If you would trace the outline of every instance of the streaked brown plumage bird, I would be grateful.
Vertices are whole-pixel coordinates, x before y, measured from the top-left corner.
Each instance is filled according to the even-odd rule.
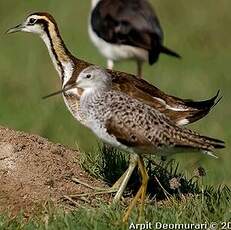
[[[62,91],[64,95],[73,94],[72,89],[76,87],[83,89],[80,99],[79,108],[79,113],[80,119],[84,125],[90,129],[102,140],[106,143],[135,155],[142,178],[142,184],[124,217],[124,221],[127,221],[133,207],[139,198],[141,199],[140,217],[142,213],[148,180],[148,176],[142,158],[144,155],[151,154],[168,156],[175,153],[191,151],[199,151],[209,155],[213,155],[214,149],[225,148],[224,142],[216,139],[200,135],[188,129],[180,127],[173,122],[165,115],[161,113],[157,110],[122,92],[112,89],[112,79],[110,74],[100,68],[94,66],[90,66],[82,71],[77,79],[75,84]]]

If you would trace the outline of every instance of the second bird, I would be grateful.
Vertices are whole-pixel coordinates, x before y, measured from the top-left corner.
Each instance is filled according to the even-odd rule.
[[[142,66],[143,62],[147,62],[151,65],[158,61],[160,53],[163,53],[178,58],[181,56],[173,51],[167,48],[163,44],[163,32],[158,19],[150,3],[146,0],[92,0],[92,7],[89,26],[89,34],[92,41],[99,50],[102,55],[107,58],[107,68],[112,69],[115,61],[119,61],[129,59],[137,61],[137,76],[142,76]]]

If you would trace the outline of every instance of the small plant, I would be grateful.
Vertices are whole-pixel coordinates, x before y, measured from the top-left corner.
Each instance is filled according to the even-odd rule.
[[[230,191],[227,186],[216,189],[211,186],[203,186],[203,178],[206,174],[205,170],[201,167],[194,170],[194,174],[191,178],[187,178],[179,169],[179,164],[173,159],[168,160],[146,159],[148,169],[149,179],[147,194],[148,194],[150,199],[154,199],[158,201],[167,199],[173,196],[178,199],[195,196],[202,195],[208,200],[212,197],[216,200],[223,199],[230,197]],[[124,173],[128,166],[129,160],[129,154],[121,152],[116,149],[106,145],[100,146],[99,144],[99,148],[94,152],[82,154],[81,164],[84,169],[92,175],[105,181],[110,186]],[[128,194],[135,193],[141,184],[137,168],[133,173],[127,188]]]

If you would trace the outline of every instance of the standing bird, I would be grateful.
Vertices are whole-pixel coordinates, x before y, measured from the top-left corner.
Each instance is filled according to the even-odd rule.
[[[137,76],[142,77],[142,66],[143,62],[147,62],[151,65],[158,61],[160,53],[163,53],[175,57],[180,58],[180,55],[173,51],[167,48],[163,44],[163,32],[157,16],[148,0],[92,0],[92,7],[90,16],[90,20],[88,28],[90,38],[103,56],[107,58],[107,68],[113,69],[114,62],[126,59],[131,59],[137,61]]]
[[[122,92],[117,91],[112,89],[112,79],[110,74],[100,68],[94,66],[90,66],[81,72],[75,83],[63,90],[62,92],[67,95],[71,88],[77,87],[83,90],[80,100],[79,107],[79,115],[84,125],[93,131],[96,136],[106,143],[123,150],[131,154],[135,154],[142,179],[142,184],[140,188],[128,208],[123,220],[127,221],[130,215],[132,209],[139,199],[141,200],[140,217],[143,211],[144,203],[148,180],[148,175],[146,171],[142,157],[148,154],[152,154],[168,156],[179,152],[198,151],[209,155],[213,155],[214,149],[225,148],[224,142],[216,139],[200,135],[188,129],[177,126],[168,118],[157,110]]]
[[[122,92],[163,113],[173,122],[178,125],[185,125],[196,121],[207,115],[211,109],[220,100],[216,101],[218,94],[214,97],[208,100],[196,102],[191,100],[187,100],[168,95],[146,81],[129,74],[116,71],[108,70],[112,77],[112,87],[114,91]],[[21,31],[32,33],[39,35],[46,45],[55,68],[57,70],[61,83],[63,89],[66,89],[66,86],[74,84],[78,78],[81,71],[93,64],[91,64],[73,56],[64,43],[61,37],[57,24],[52,16],[45,12],[38,12],[30,15],[20,24],[12,28],[7,31],[8,34]],[[79,109],[80,97],[82,93],[82,90],[76,89],[72,89],[73,93],[65,94],[63,96],[66,106],[75,118],[80,122],[82,122]],[[132,159],[128,169],[117,182],[115,188],[124,187],[136,165],[136,159]],[[119,189],[118,194],[115,198],[115,201],[118,201],[122,193],[122,189]]]

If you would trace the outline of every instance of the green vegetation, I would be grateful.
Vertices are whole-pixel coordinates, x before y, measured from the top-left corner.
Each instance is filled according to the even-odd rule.
[[[151,167],[150,181],[148,189],[150,195],[149,200],[145,207],[145,218],[143,217],[141,223],[150,223],[152,229],[161,224],[204,224],[207,226],[216,223],[221,227],[223,222],[227,222],[231,220],[230,201],[231,192],[227,186],[215,188],[211,186],[204,186],[203,181],[204,172],[200,169],[191,179],[186,178],[183,174],[179,172],[178,167],[173,160],[158,163]],[[0,229],[55,229],[53,230],[62,229],[85,229],[94,230],[113,229],[126,229],[133,224],[137,224],[137,210],[134,211],[128,224],[123,223],[121,219],[125,209],[125,205],[109,205],[101,201],[96,209],[91,207],[87,204],[83,207],[67,213],[62,210],[57,210],[50,204],[45,205],[39,214],[26,222],[22,215],[12,219],[0,215]],[[84,156],[81,162],[90,173],[107,181],[109,184],[113,182],[115,174],[108,173],[108,167],[110,167],[111,171],[120,174],[124,171],[128,163],[125,155],[121,154],[119,158],[115,158],[116,152],[102,149],[100,154],[90,155]],[[138,187],[137,176],[131,178],[130,189],[137,190]],[[154,186],[156,176],[160,184],[164,189],[159,186]],[[171,179],[178,179],[178,183],[174,183]],[[115,160],[117,163],[117,167],[115,167]],[[104,157],[102,161],[102,154]]]
[[[146,79],[170,94],[185,98],[201,100],[211,97],[220,89],[223,98],[206,119],[190,126],[196,130],[207,135],[225,140],[227,148],[218,153],[219,158],[215,159],[197,154],[185,154],[176,157],[180,169],[189,178],[195,168],[202,166],[207,170],[207,176],[203,178],[203,185],[213,185],[217,188],[221,185],[231,185],[230,155],[231,125],[230,120],[231,114],[230,99],[231,95],[230,60],[231,45],[230,40],[231,32],[230,27],[231,17],[230,12],[231,4],[230,0],[214,0],[192,1],[152,0],[165,32],[165,44],[180,53],[184,58],[180,61],[165,56],[161,56],[159,63],[154,66],[145,66],[145,74]],[[58,23],[65,42],[74,55],[91,62],[105,67],[105,61],[90,43],[87,33],[87,24],[90,1],[75,0],[63,1],[52,0],[48,1],[20,1],[13,0],[9,1],[0,1],[0,104],[1,108],[0,119],[0,124],[6,126],[32,133],[36,133],[49,139],[75,148],[79,146],[84,151],[90,152],[97,143],[95,137],[87,130],[77,123],[67,110],[60,95],[44,101],[41,97],[60,88],[60,83],[44,45],[36,36],[24,33],[7,36],[3,34],[8,28],[20,23],[27,14],[37,11],[47,11],[54,15]],[[227,221],[231,219],[230,209],[226,203],[228,199],[223,197],[217,203],[216,188],[212,193],[211,199],[204,198],[205,194],[201,192],[188,202],[175,200],[165,205],[148,205],[146,212],[146,220],[154,222],[158,221],[172,223],[201,223],[215,221]],[[44,228],[54,229],[128,229],[118,221],[123,209],[119,207],[111,207],[102,204],[102,207],[95,209],[83,209],[67,214],[57,211],[52,211],[46,221],[42,220],[32,220],[24,229]],[[4,217],[0,217],[0,229],[20,229],[25,225],[20,218],[12,221],[8,220]],[[117,64],[116,68],[127,72],[135,72],[135,65],[129,62]],[[111,175],[103,175],[97,166],[92,170],[93,164],[89,164],[88,170],[96,176],[113,179]],[[126,167],[122,161],[121,168]],[[98,160],[96,156],[90,159]],[[116,171],[114,175],[119,175]],[[198,189],[202,189],[201,184]],[[86,213],[90,213],[87,218]]]
[[[36,221],[36,220],[30,222],[26,224],[19,218],[16,220],[6,220],[2,223],[0,217],[0,229],[24,229],[28,230],[41,229],[50,229],[59,230],[70,229],[68,230],[77,229],[101,230],[105,229],[122,230],[129,229],[127,225],[122,223],[119,218],[122,212],[120,207],[108,207],[107,205],[103,205],[99,208],[95,209],[80,209],[70,214],[66,214],[62,212],[53,213],[49,213],[49,219]],[[208,223],[214,222],[221,223],[221,221],[229,221],[231,217],[230,212],[227,212],[227,208],[221,204],[212,204],[216,207],[216,212],[211,212],[206,200],[204,202],[202,197],[198,197],[189,202],[178,202],[174,201],[170,204],[160,207],[156,207],[153,205],[149,205],[146,209],[146,219],[143,221],[151,221],[153,228],[157,222],[166,223],[186,223],[190,224],[197,223]],[[135,221],[135,214],[132,219]],[[220,228],[221,224],[219,224]]]

